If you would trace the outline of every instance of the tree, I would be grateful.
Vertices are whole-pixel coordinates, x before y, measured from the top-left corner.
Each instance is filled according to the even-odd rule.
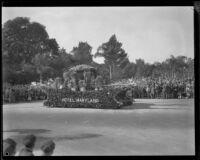
[[[2,31],[3,39],[3,43],[2,50],[6,52],[9,57],[10,62],[20,63],[24,61],[29,63],[34,56],[34,55],[42,50],[45,45],[46,40],[49,38],[44,26],[36,22],[31,23],[27,17],[18,17],[12,20],[8,20],[4,25]]]
[[[55,39],[49,39],[48,33],[46,31],[45,26],[39,23],[35,22],[30,22],[30,19],[26,17],[18,17],[16,18],[8,21],[4,23],[2,30],[2,51],[3,53],[2,58],[4,63],[3,67],[7,67],[8,69],[13,71],[9,73],[15,73],[17,74],[23,72],[22,76],[25,76],[30,77],[24,73],[28,73],[23,71],[27,66],[22,66],[25,65],[33,65],[32,63],[32,59],[34,58],[36,54],[41,54],[45,53],[54,54],[56,55],[59,47]],[[6,78],[4,78],[5,80],[6,82]]]
[[[71,52],[72,56],[72,60],[77,64],[90,64],[92,61],[92,54],[91,56],[92,47],[86,42],[79,42],[78,46],[77,47],[73,47],[72,51]]]
[[[54,69],[52,68],[48,65],[49,63],[49,58],[50,58],[48,54],[39,54],[41,53],[37,54],[36,53],[35,57],[34,57],[32,62],[35,64],[37,71],[37,72],[40,76],[40,83],[42,83],[43,77],[43,73],[48,71],[50,72]]]
[[[110,79],[114,78],[112,77],[114,70],[116,67],[123,68],[129,63],[127,56],[127,54],[123,48],[122,50],[122,43],[118,42],[116,36],[114,35],[112,35],[108,42],[102,44],[102,45],[98,47],[97,52],[95,54],[96,58],[97,56],[104,57],[105,59],[105,65],[106,63],[109,67],[110,73]]]
[[[186,66],[187,72],[187,76],[190,77],[194,77],[194,59],[190,58],[187,58],[186,65],[187,63],[187,68]]]
[[[58,55],[59,56],[55,56],[54,58],[51,58],[49,65],[50,66],[55,70],[56,70],[56,72],[53,77],[61,77],[64,71],[67,70],[74,65],[72,58],[72,55],[71,55],[67,53],[66,52],[64,48],[60,49],[59,48]]]
[[[176,66],[176,58],[172,55],[171,54],[170,58],[166,59],[166,63],[168,64],[170,72],[170,77],[174,77]]]
[[[143,59],[136,59],[136,71],[135,76],[138,77],[143,77],[144,75],[145,67],[145,63]]]
[[[127,65],[126,66],[124,69],[124,73],[126,78],[131,78],[135,77],[136,71],[136,64],[135,63],[131,63]]]
[[[55,56],[59,55],[59,46],[56,40],[57,39],[48,39],[44,42],[47,44],[43,47],[46,47],[42,50],[45,52],[47,52],[52,51],[50,52],[51,56],[55,55]]]
[[[148,77],[152,76],[153,70],[154,70],[154,66],[152,64],[146,63],[144,69],[144,74],[143,72],[144,77]]]

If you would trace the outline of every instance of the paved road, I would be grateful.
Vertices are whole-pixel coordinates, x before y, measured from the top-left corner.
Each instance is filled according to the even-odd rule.
[[[18,143],[17,149],[19,150],[22,146],[22,137],[28,133],[34,133],[37,137],[37,141],[35,149],[37,151],[44,140],[51,138],[56,142],[56,147],[54,155],[164,155],[194,155],[194,99],[186,100],[187,99],[178,100],[159,100],[136,99],[136,102],[131,106],[118,110],[83,109],[61,108],[47,108],[43,106],[42,102],[28,103],[11,104],[3,106],[3,124],[4,138],[11,137],[15,139]]]

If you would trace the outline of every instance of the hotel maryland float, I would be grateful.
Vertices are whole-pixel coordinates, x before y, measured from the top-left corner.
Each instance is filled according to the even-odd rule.
[[[128,85],[115,85],[113,84],[105,85],[102,76],[98,75],[97,71],[94,67],[87,65],[78,65],[69,69],[68,71],[63,73],[64,81],[63,86],[51,87],[46,88],[45,90],[47,94],[47,99],[44,103],[44,105],[50,107],[73,108],[88,108],[109,109],[118,109],[122,107],[127,105],[131,105],[133,101],[132,92],[132,87],[134,86]]]

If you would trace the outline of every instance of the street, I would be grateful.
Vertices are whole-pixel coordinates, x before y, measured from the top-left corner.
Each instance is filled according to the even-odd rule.
[[[7,104],[3,105],[3,139],[10,137],[14,139],[18,143],[17,150],[19,150],[22,146],[22,139],[26,134],[31,133],[37,136],[36,146],[35,147],[36,155],[40,145],[47,139],[52,138],[56,144],[56,147],[53,155],[57,156],[78,155],[194,155],[195,151],[194,136],[194,99],[173,99],[169,100],[153,99],[136,99],[133,105],[117,110],[90,109],[56,108],[48,108],[44,106],[42,102],[27,103]]]

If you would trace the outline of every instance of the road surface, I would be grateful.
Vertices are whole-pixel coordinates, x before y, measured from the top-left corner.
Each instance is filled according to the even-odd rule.
[[[31,133],[37,136],[36,146],[34,151],[37,155],[40,146],[46,139],[52,139],[56,142],[56,147],[53,155],[57,156],[78,155],[195,155],[194,136],[194,99],[169,100],[151,99],[136,99],[135,103],[131,106],[126,107],[122,109],[116,110],[65,108],[46,108],[42,102],[27,103],[9,104],[3,105],[3,139],[10,137],[17,141],[17,151],[22,147],[22,138],[27,134]]]

